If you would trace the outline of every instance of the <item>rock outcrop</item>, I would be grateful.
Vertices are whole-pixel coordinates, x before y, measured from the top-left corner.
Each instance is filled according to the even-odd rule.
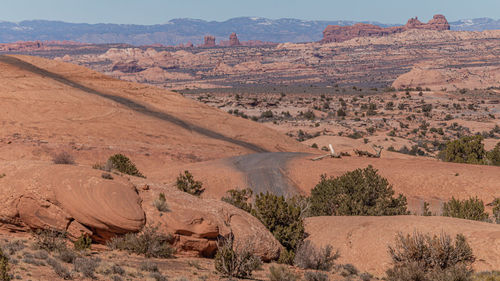
[[[358,37],[380,37],[402,32],[413,29],[442,30],[449,30],[450,26],[444,15],[436,15],[427,23],[423,23],[416,18],[409,19],[406,25],[386,28],[370,24],[361,23],[350,26],[346,26],[330,25],[324,30],[322,43],[341,42],[349,40]]]
[[[140,66],[139,66],[137,61],[129,61],[125,62],[118,62],[112,66],[112,71],[119,71],[125,73],[134,73],[139,72],[144,70],[146,69]]]
[[[44,229],[50,228],[68,232],[71,237],[79,237],[81,233],[90,234],[95,241],[104,241],[117,234],[122,234],[141,230],[146,220],[144,212],[141,207],[140,198],[132,185],[124,178],[117,178],[111,181],[102,178],[100,172],[96,170],[69,165],[15,165],[16,167],[3,167],[9,173],[2,180],[0,187],[0,202],[3,208],[0,214],[0,227],[13,230]]]
[[[20,42],[8,43],[0,44],[0,51],[27,51],[43,49],[44,45],[42,42],[38,41],[27,41],[25,42]]]
[[[238,38],[236,33],[233,32],[230,36],[229,39],[229,46],[240,46],[241,44]]]
[[[152,221],[160,225],[163,231],[174,235],[174,244],[180,255],[212,257],[216,251],[217,238],[229,235],[232,231],[234,235],[236,246],[251,244],[252,252],[259,256],[266,261],[274,260],[279,257],[281,245],[259,220],[242,210],[220,200],[199,198],[183,192],[172,186],[167,187],[148,182],[149,190],[140,192],[148,221]],[[161,213],[153,206],[154,200],[158,198],[160,192],[164,193],[169,211]],[[143,185],[139,183],[135,185]]]
[[[73,239],[78,238],[83,233],[91,236],[94,241],[103,242],[117,235],[140,231],[146,223],[157,226],[162,233],[174,235],[174,244],[179,255],[213,257],[217,248],[217,239],[233,232],[236,245],[244,246],[251,243],[252,252],[266,261],[277,259],[282,246],[265,227],[253,216],[227,203],[217,200],[199,198],[180,191],[175,188],[133,177],[114,175],[112,180],[102,178],[99,170],[74,165],[36,164],[28,164],[24,162],[16,162],[8,165],[0,165],[1,170],[7,172],[0,183],[0,229],[4,230],[25,232],[38,229],[54,229],[66,232]],[[161,193],[165,193],[168,212],[160,212],[153,206],[153,202]]]
[[[214,36],[208,35],[204,37],[204,45],[203,43],[202,47],[215,47],[216,45],[216,40]]]
[[[400,231],[404,234],[412,234],[416,231],[426,234],[439,235],[444,232],[454,239],[457,234],[463,234],[469,243],[476,258],[473,268],[479,271],[488,271],[498,269],[500,265],[500,225],[482,222],[447,217],[431,216],[392,216],[388,217],[348,216],[327,216],[323,217],[313,217],[305,219],[305,231],[310,235],[307,239],[318,246],[331,245],[342,253],[337,263],[343,264],[352,263],[361,271],[369,272],[377,276],[383,276],[386,270],[391,267],[391,260],[388,250],[388,245],[394,245],[396,236]]]

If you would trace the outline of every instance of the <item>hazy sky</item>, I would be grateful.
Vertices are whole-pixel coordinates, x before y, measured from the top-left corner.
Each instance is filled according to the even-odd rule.
[[[192,18],[221,21],[240,16],[249,16],[273,18],[290,18],[326,20],[365,20],[378,21],[386,23],[405,23],[408,18],[416,16],[425,21],[429,20],[433,14],[442,13],[451,21],[459,19],[483,17],[500,18],[500,0],[327,0],[1,0],[0,20],[7,21],[18,21],[34,19],[59,20],[69,22],[150,24],[164,23],[174,18]]]

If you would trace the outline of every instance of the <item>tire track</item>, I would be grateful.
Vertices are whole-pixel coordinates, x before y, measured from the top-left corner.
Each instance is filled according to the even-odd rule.
[[[63,84],[90,94],[113,101],[139,113],[164,121],[171,123],[183,128],[210,138],[219,140],[234,144],[258,153],[267,152],[269,151],[255,144],[231,138],[224,135],[180,119],[164,112],[156,111],[151,109],[146,106],[127,98],[113,95],[101,92],[83,85],[77,82],[71,80],[61,75],[36,66],[20,59],[13,57],[4,55],[0,55],[0,62],[8,64],[29,72],[39,75],[43,77],[47,77]]]
[[[303,157],[310,154],[299,152],[271,152],[267,153],[258,153],[240,156],[232,157],[228,159],[228,164],[233,166],[246,175],[247,185],[253,190],[254,194],[264,193],[269,192],[279,196],[291,197],[302,193],[300,189],[291,181],[287,175],[282,172],[286,170],[287,163],[295,158]]]

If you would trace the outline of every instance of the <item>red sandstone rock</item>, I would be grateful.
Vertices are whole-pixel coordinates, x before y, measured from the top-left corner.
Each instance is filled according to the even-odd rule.
[[[25,51],[41,49],[42,48],[44,44],[42,42],[38,41],[28,41],[26,42],[18,42],[12,43],[0,44],[0,51]]]
[[[346,26],[330,25],[324,30],[322,43],[341,42],[358,37],[380,37],[403,32],[412,29],[446,30],[450,30],[450,26],[446,19],[443,15],[436,15],[427,23],[423,23],[418,20],[418,18],[409,19],[406,25],[402,26],[383,28],[375,25],[359,23],[352,26]]]
[[[208,35],[204,37],[204,44],[201,46],[206,47],[215,47],[216,45],[215,40],[216,40],[214,36]]]
[[[139,66],[137,61],[131,61],[127,62],[119,62],[113,65],[112,70],[113,71],[119,71],[125,73],[134,73],[139,72],[145,70],[145,69],[140,66]]]
[[[230,36],[229,39],[229,46],[239,46],[241,45],[236,33],[233,32]]]

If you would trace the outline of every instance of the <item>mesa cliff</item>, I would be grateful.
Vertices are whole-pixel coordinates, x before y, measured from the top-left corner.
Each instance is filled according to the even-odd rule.
[[[323,38],[320,43],[343,42],[358,37],[380,37],[403,32],[413,29],[419,29],[436,30],[440,31],[445,30],[450,30],[450,26],[444,15],[436,15],[427,23],[423,23],[416,18],[409,19],[406,25],[386,28],[370,24],[359,23],[351,26],[328,25],[323,32]]]

